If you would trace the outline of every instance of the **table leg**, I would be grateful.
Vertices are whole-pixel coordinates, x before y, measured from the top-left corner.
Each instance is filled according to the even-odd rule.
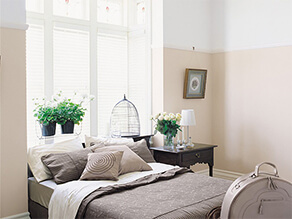
[[[209,163],[208,162],[209,170],[209,176],[211,176],[212,178],[213,174],[213,164]]]

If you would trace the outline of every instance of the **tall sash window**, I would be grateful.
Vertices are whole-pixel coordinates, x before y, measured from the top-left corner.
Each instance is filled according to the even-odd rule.
[[[65,96],[72,96],[74,92],[95,95],[96,99],[87,106],[86,115],[82,123],[82,134],[110,136],[109,126],[111,111],[114,106],[124,95],[136,105],[139,113],[142,133],[148,133],[152,130],[149,118],[151,111],[151,88],[150,55],[150,28],[146,24],[149,19],[150,1],[146,0],[55,0],[51,1],[39,0],[26,0],[28,30],[26,38],[27,58],[27,125],[28,147],[39,143],[36,132],[38,125],[33,115],[34,103],[32,98],[50,97],[61,90]]]

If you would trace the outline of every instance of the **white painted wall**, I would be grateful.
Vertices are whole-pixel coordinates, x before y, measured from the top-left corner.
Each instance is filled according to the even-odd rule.
[[[162,48],[163,46],[163,4],[163,0],[153,0],[151,6],[151,24],[152,32],[151,30],[152,36],[152,48]]]
[[[292,45],[292,0],[244,0],[246,1],[238,0],[216,0],[210,4],[211,8],[210,12],[212,17],[212,42],[211,46],[213,51],[249,49],[254,48],[263,48],[268,47]]]
[[[0,0],[0,27],[12,28],[19,29],[26,29],[27,27],[26,23],[25,0]]]
[[[214,1],[206,0],[164,0],[163,12],[164,24],[164,47],[184,49],[190,50],[194,45],[198,51],[217,52],[232,50],[236,50],[280,46],[292,45],[292,0],[286,0],[218,0]]]
[[[164,0],[163,11],[164,26],[163,24],[164,31],[164,45],[165,47],[182,49],[191,50],[193,46],[202,51],[210,51],[210,32],[210,28],[211,20],[209,3],[210,5],[210,0]]]

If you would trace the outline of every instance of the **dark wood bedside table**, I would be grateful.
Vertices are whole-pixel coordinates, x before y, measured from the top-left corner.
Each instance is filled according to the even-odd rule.
[[[151,148],[149,149],[153,151],[154,159],[158,162],[174,165],[177,165],[183,167],[189,167],[197,163],[205,163],[209,165],[209,176],[213,176],[214,156],[214,148],[218,146],[216,145],[202,144],[198,143],[194,143],[194,147],[193,148],[180,150],[175,148],[171,149],[166,149],[163,147],[149,147]]]

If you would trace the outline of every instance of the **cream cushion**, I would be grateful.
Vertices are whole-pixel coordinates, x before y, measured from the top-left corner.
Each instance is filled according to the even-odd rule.
[[[128,146],[129,148],[142,158],[145,162],[149,163],[156,162],[153,157],[148,147],[145,139],[139,140],[141,141],[134,142],[132,138],[110,138],[94,137],[86,136],[85,134],[85,141],[86,147],[89,147],[98,144],[104,144],[105,146],[124,145]]]
[[[139,141],[126,144],[130,149],[143,159],[145,162],[150,163],[156,162],[153,156],[148,148],[147,144],[145,139],[143,139]]]
[[[28,148],[28,163],[31,170],[36,180],[39,182],[52,178],[52,176],[48,168],[42,163],[41,158],[42,156],[53,153],[61,153],[73,151],[77,150],[81,150],[83,148],[82,143],[79,137],[76,137],[76,138],[56,143],[39,145],[32,147]]]
[[[110,145],[125,145],[133,142],[133,139],[131,138],[114,138],[98,137],[94,137],[85,135],[85,146],[88,147],[93,146],[95,144],[103,143],[105,146]]]

